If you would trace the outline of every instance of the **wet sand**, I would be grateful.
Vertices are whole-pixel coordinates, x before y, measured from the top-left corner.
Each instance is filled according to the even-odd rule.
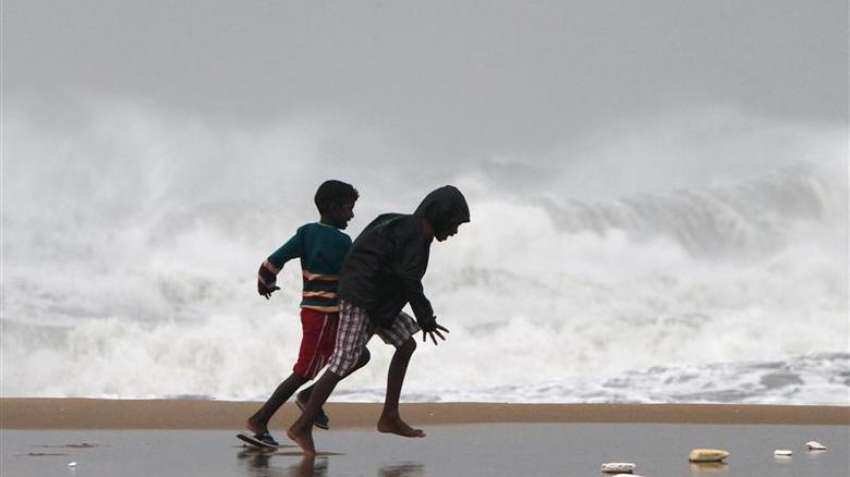
[[[176,400],[0,399],[0,474],[11,476],[143,476],[224,475],[265,476],[376,476],[380,477],[467,476],[601,475],[600,466],[603,462],[624,461],[637,463],[637,474],[647,476],[728,476],[847,477],[850,473],[850,407],[810,406],[648,405],[564,405],[448,403],[402,405],[403,416],[429,433],[425,439],[406,439],[373,431],[381,406],[377,404],[331,403],[328,407],[333,430],[314,433],[321,456],[305,461],[297,448],[289,445],[271,454],[245,448],[235,437],[245,419],[260,403]],[[689,450],[698,447],[723,448],[732,453],[724,466],[693,466],[686,461]],[[294,407],[286,406],[271,425],[278,439],[285,443],[284,427],[296,416]],[[815,439],[829,446],[828,452],[810,453],[802,445]],[[792,458],[774,458],[774,449],[793,449]]]
[[[850,426],[732,425],[682,424],[491,423],[485,424],[441,425],[426,427],[429,436],[423,439],[405,439],[362,429],[347,429],[315,433],[319,448],[326,454],[306,461],[294,447],[285,447],[271,454],[246,449],[234,437],[235,430],[126,430],[104,429],[74,430],[2,430],[0,470],[4,476],[183,476],[187,475],[222,476],[365,476],[388,477],[462,476],[601,476],[600,465],[605,462],[624,461],[637,463],[637,474],[649,477],[702,476],[839,477],[850,475]],[[687,454],[694,447],[720,447],[732,452],[725,466],[689,465]],[[802,445],[813,438],[830,447],[826,452],[810,453]],[[788,448],[795,452],[791,458],[775,459],[773,449]]]

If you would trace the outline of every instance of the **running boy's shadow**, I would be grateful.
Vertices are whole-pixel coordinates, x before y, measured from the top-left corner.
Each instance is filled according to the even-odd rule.
[[[390,465],[382,467],[379,471],[379,477],[421,477],[425,476],[425,469],[424,465],[416,463],[404,463],[402,464]]]

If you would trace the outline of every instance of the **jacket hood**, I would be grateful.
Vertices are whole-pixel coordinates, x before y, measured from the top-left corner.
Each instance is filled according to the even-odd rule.
[[[425,218],[431,225],[434,229],[435,233],[448,231],[454,226],[462,224],[470,221],[470,215],[468,206],[464,196],[455,186],[447,185],[433,191],[426,196],[415,211],[413,215]]]

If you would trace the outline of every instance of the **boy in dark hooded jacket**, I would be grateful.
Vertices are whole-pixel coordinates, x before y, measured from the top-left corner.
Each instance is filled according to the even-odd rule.
[[[313,420],[339,381],[355,367],[369,339],[376,333],[386,343],[396,347],[389,369],[384,409],[377,425],[379,431],[409,437],[424,437],[425,433],[408,425],[399,416],[399,398],[408,363],[416,347],[413,336],[421,330],[425,341],[429,335],[437,345],[435,335],[444,340],[443,332],[449,331],[437,323],[430,303],[424,294],[421,281],[427,268],[431,243],[434,238],[441,242],[456,234],[459,226],[470,221],[468,205],[462,193],[454,186],[444,186],[429,193],[413,214],[382,214],[368,225],[354,243],[342,267],[339,284],[340,314],[336,345],[327,370],[316,384],[301,416],[289,429],[288,436],[299,445],[308,457],[316,454],[311,432]],[[411,306],[415,320],[401,310],[408,302]]]

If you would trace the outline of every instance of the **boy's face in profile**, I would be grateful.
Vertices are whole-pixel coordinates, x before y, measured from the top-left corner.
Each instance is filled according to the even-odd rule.
[[[452,226],[445,230],[439,232],[435,232],[435,238],[440,242],[446,241],[449,237],[453,236],[458,233],[458,228],[460,224],[453,224]]]
[[[353,210],[354,206],[354,202],[347,202],[340,205],[333,206],[326,216],[326,217],[331,224],[339,229],[343,229],[347,228],[348,223],[354,216]]]

